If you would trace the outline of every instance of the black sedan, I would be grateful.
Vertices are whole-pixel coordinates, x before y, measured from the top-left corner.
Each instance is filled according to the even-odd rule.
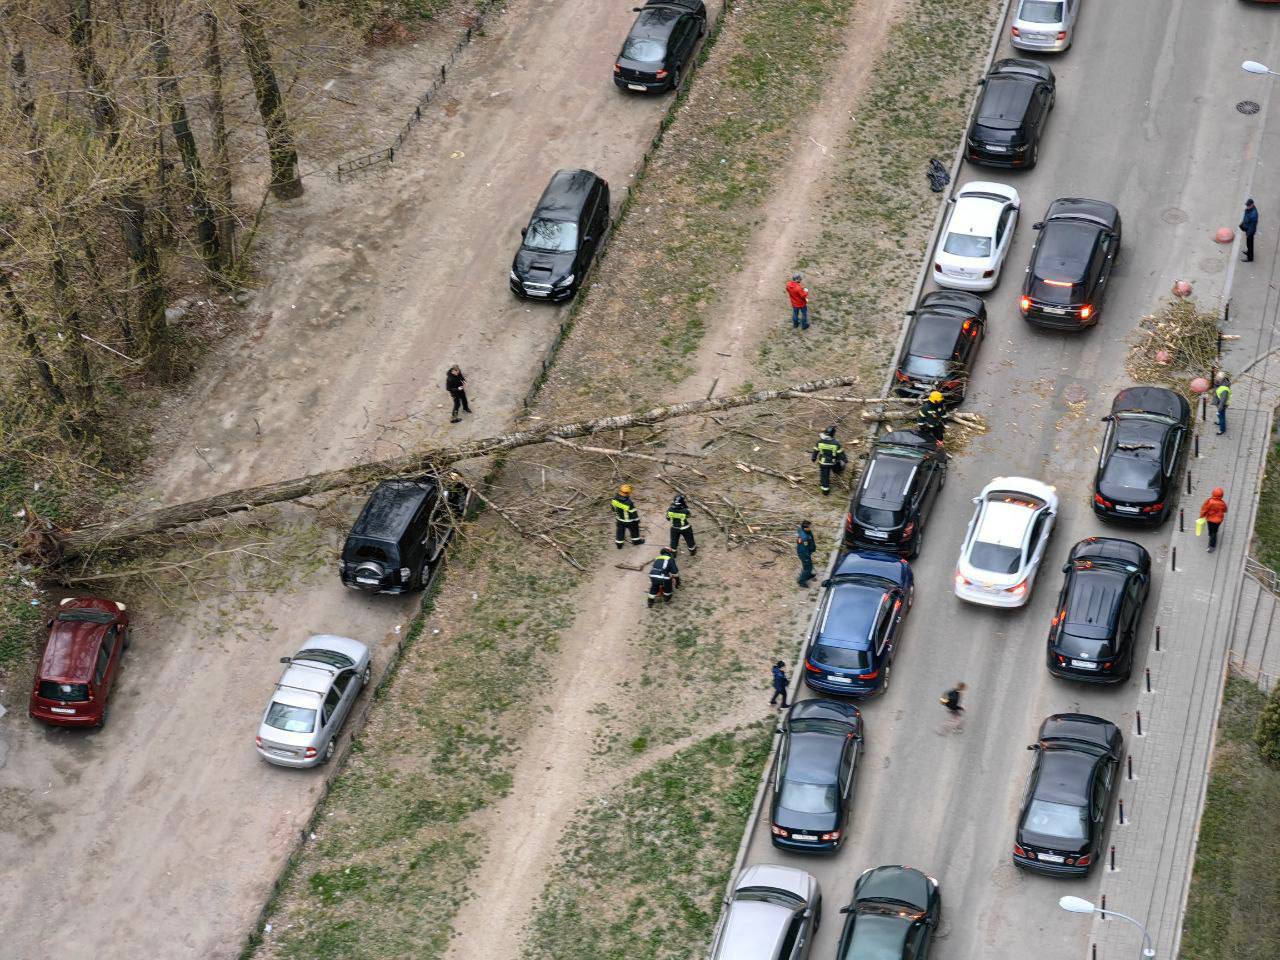
[[[1049,672],[1057,677],[1097,683],[1113,683],[1126,681],[1131,674],[1138,626],[1149,589],[1151,559],[1142,545],[1123,539],[1092,537],[1075,544],[1064,567],[1065,579],[1048,637],[1047,662]]]
[[[966,140],[966,157],[970,162],[990,166],[1030,169],[1036,165],[1041,136],[1055,101],[1055,77],[1048,67],[1036,61],[1021,59],[1003,59],[996,62],[982,83],[983,87]]]
[[[937,880],[911,867],[889,865],[866,870],[855,884],[852,901],[840,911],[847,916],[835,956],[848,960],[896,960],[926,960],[941,921],[941,898]]]
[[[781,728],[783,735],[776,764],[771,812],[772,843],[775,847],[806,852],[834,852],[845,838],[844,826],[850,804],[863,738],[861,714],[853,705],[831,700],[815,699],[793,704]]]
[[[1108,283],[1120,251],[1122,230],[1121,217],[1116,207],[1103,201],[1078,198],[1057,199],[1051,204],[1044,220],[1033,225],[1038,235],[1026,273],[1020,304],[1021,313],[1030,322],[1042,327],[1072,331],[1081,330],[1096,323],[1103,308]]]
[[[1103,419],[1107,426],[1094,483],[1093,510],[1101,519],[1157,526],[1171,515],[1178,495],[1190,424],[1190,405],[1182,395],[1170,389],[1158,387],[1134,387],[1120,391],[1113,401],[1111,413]]]
[[[1059,714],[1048,717],[1041,726],[1038,742],[1027,748],[1036,753],[1020,812],[1013,851],[1014,864],[1023,868],[1048,874],[1084,876],[1102,855],[1108,815],[1117,790],[1119,764],[1123,755],[1123,737],[1118,727],[1103,719],[1081,714]]]
[[[845,550],[866,550],[894,553],[911,560],[918,556],[923,546],[926,520],[945,482],[948,465],[948,455],[932,441],[912,432],[894,431],[875,438],[861,481],[853,496],[846,516],[843,542]]]
[[[692,55],[698,39],[706,33],[707,13],[703,0],[649,0],[644,6],[634,9],[639,13],[615,63],[614,82],[619,88],[641,92],[662,92],[679,86],[682,74]]]
[[[948,402],[957,403],[963,401],[975,358],[985,333],[986,315],[985,302],[979,297],[965,292],[942,290],[927,294],[910,314],[913,319],[895,374],[894,393],[899,396],[922,399],[935,390],[940,391]]]

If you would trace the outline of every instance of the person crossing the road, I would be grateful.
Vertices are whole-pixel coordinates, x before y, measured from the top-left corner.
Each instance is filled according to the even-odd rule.
[[[697,548],[692,527],[689,518],[689,510],[686,499],[683,494],[677,494],[666,514],[667,519],[670,523],[670,548],[677,553],[682,537],[687,545],[691,556],[696,555]]]
[[[674,549],[663,547],[658,557],[654,559],[649,572],[650,585],[647,603],[651,608],[660,595],[668,604],[672,599],[674,591],[679,585],[679,572]]]
[[[946,692],[938,700],[948,712],[948,719],[946,723],[938,732],[942,733],[950,732],[959,733],[962,729],[964,708],[961,704],[961,697],[967,688],[965,683],[960,682]]]
[[[940,445],[944,439],[948,416],[947,408],[942,394],[935,390],[930,393],[918,412],[917,419],[917,432],[923,437],[934,441]]]
[[[835,436],[837,426],[831,425],[822,432],[811,454],[811,461],[819,464],[820,480],[820,489],[824,495],[830,495],[831,472],[841,473],[847,463],[847,457],[842,446]]]
[[[1229,406],[1231,395],[1230,379],[1225,371],[1217,371],[1214,380],[1213,400],[1217,409],[1218,435],[1225,434],[1227,427],[1227,410]]]
[[[796,539],[796,551],[801,564],[801,572],[797,579],[798,586],[807,587],[809,583],[815,576],[813,566],[813,557],[816,550],[816,543],[812,530],[812,526],[810,520],[803,520],[797,530]]]
[[[618,549],[622,549],[627,535],[633,545],[641,545],[646,542],[640,535],[640,528],[638,512],[631,498],[632,488],[628,483],[619,486],[618,495],[612,499],[611,504],[615,514],[615,542]]]

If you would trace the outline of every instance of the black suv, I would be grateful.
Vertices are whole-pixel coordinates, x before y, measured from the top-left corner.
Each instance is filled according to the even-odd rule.
[[[1120,252],[1122,225],[1117,207],[1103,201],[1077,198],[1064,198],[1053,201],[1044,220],[1032,226],[1039,232],[1026,273],[1020,304],[1021,312],[1028,321],[1044,327],[1074,331],[1096,324],[1103,306],[1108,281]]]
[[[1163,387],[1134,387],[1120,391],[1113,401],[1111,413],[1102,419],[1107,425],[1094,483],[1093,510],[1101,519],[1157,526],[1171,515],[1180,489],[1181,468],[1185,457],[1190,418],[1190,404],[1180,393]]]
[[[986,319],[985,303],[980,297],[964,292],[945,290],[928,293],[909,314],[914,318],[899,362],[895,370],[894,394],[903,397],[922,398],[937,389],[949,403],[960,403],[964,398],[973,363],[984,335]]]
[[[852,499],[846,518],[843,545],[846,550],[870,550],[893,553],[912,559],[919,555],[923,544],[925,517],[945,482],[948,462],[947,455],[933,442],[911,432],[895,431],[876,437],[860,483]]]
[[[973,163],[991,166],[1029,169],[1037,164],[1040,138],[1055,101],[1055,79],[1051,69],[1037,62],[1023,59],[1003,59],[996,62],[982,83],[983,88],[966,140],[966,158]]]
[[[400,593],[425,587],[438,568],[454,530],[454,523],[464,515],[469,502],[469,491],[460,486],[444,490],[431,478],[387,480],[379,484],[368,499],[347,537],[341,554],[340,571],[343,585],[372,593]]]
[[[1132,671],[1138,625],[1149,590],[1150,556],[1141,545],[1124,539],[1092,537],[1075,544],[1063,569],[1066,577],[1047,639],[1047,664],[1049,672],[1056,677],[1099,683],[1119,683],[1128,679]]]
[[[555,301],[569,299],[577,292],[609,226],[609,187],[606,181],[589,170],[565,169],[556,172],[541,197],[527,227],[520,230],[524,241],[515,256],[510,275],[510,287],[517,296]]]
[[[703,0],[648,0],[644,7],[633,8],[639,13],[614,65],[614,82],[619,88],[642,92],[661,92],[678,87],[685,67],[691,58],[698,39],[706,33],[707,13]]]

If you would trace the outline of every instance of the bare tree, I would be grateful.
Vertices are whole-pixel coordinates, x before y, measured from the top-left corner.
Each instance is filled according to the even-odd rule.
[[[205,67],[207,75],[212,148],[212,162],[210,166],[210,187],[216,210],[215,221],[222,269],[235,263],[235,231],[236,223],[233,210],[233,195],[225,112],[223,67],[219,35],[220,31],[218,14],[211,3],[202,13],[205,43]]]
[[[293,199],[303,194],[303,186],[298,173],[298,157],[286,110],[273,65],[263,19],[256,7],[247,0],[236,0],[235,8],[238,15],[242,45],[260,113],[266,130],[271,168],[271,191],[279,199]]]

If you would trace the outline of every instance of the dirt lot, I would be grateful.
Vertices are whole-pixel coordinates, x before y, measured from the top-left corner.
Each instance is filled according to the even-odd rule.
[[[277,212],[253,329],[214,358],[190,402],[170,412],[171,457],[154,465],[154,481],[142,499],[178,499],[388,453],[451,429],[440,402],[445,367],[458,361],[469,374],[476,416],[453,430],[478,435],[510,422],[560,312],[515,304],[504,281],[519,226],[550,172],[560,166],[590,166],[622,188],[653,131],[665,101],[619,97],[607,78],[617,42],[633,15],[628,7],[566,0],[516,0],[457,66],[440,113],[424,126],[393,169],[348,187],[314,176],[305,199]],[[7,814],[0,845],[7,957],[234,957],[291,840],[313,806],[324,774],[275,771],[257,761],[250,739],[279,658],[309,632],[342,631],[372,643],[378,664],[412,610],[413,600],[370,600],[343,592],[325,567],[304,577],[276,569],[271,586],[238,583],[235,593],[167,609],[153,598],[135,604],[138,627],[106,731],[85,736],[37,729],[22,717],[24,690],[5,690],[0,790]]]

